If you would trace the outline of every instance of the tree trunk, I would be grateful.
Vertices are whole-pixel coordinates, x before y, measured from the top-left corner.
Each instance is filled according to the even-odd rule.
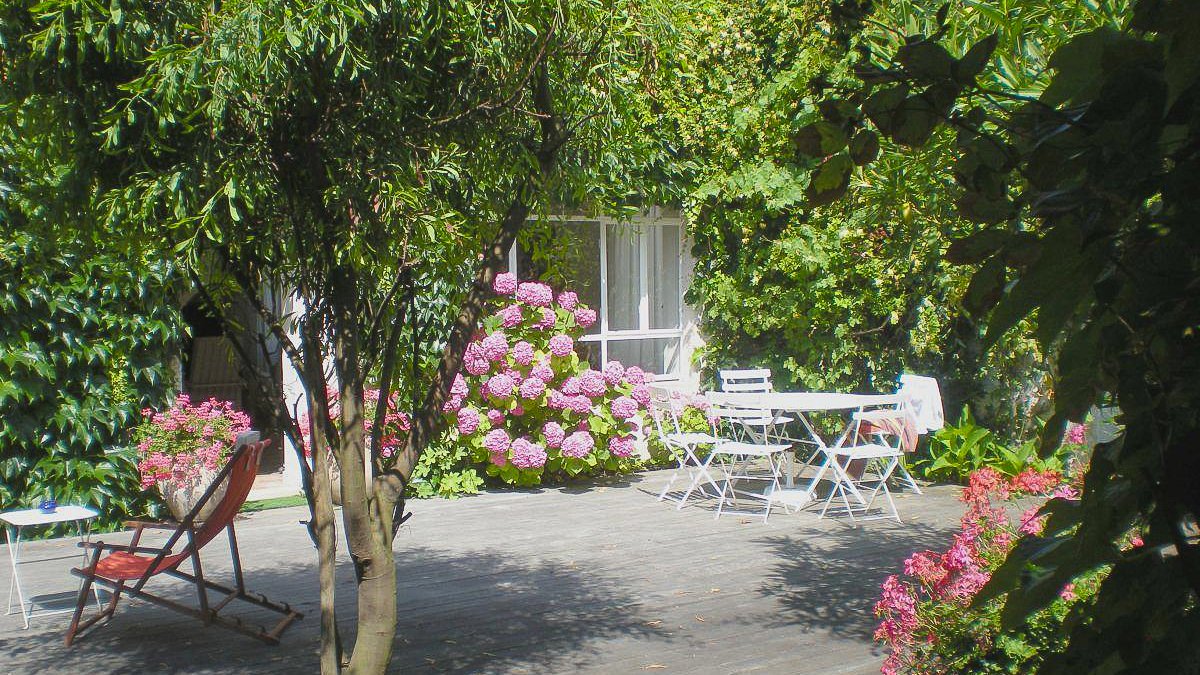
[[[390,504],[381,503],[366,480],[367,439],[364,430],[364,389],[357,330],[359,324],[356,307],[359,280],[353,269],[335,270],[332,291],[334,362],[339,381],[341,416],[341,433],[336,454],[341,471],[342,515],[350,554],[355,566],[358,607],[357,633],[349,665],[349,673],[372,675],[384,672],[391,657],[397,618],[397,592],[391,532],[392,513]],[[381,400],[378,405],[387,406],[386,400]]]
[[[335,603],[337,541],[328,462],[328,442],[323,424],[318,422],[318,415],[328,407],[317,400],[317,396],[324,397],[323,355],[317,337],[305,336],[304,381],[310,414],[310,434],[314,467],[312,481],[312,505],[318,554],[321,624],[320,666],[322,675],[337,675],[340,670],[341,651],[339,642]]]

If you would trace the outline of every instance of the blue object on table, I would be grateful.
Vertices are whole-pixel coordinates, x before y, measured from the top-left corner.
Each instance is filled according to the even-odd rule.
[[[55,499],[51,498],[39,502],[38,509],[43,513],[49,514],[55,512],[57,508],[57,503]]]

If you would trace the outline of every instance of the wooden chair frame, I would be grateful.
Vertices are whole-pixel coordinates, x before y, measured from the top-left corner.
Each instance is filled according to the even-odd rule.
[[[303,615],[286,603],[274,603],[264,595],[246,591],[234,524],[234,519],[252,485],[262,451],[270,440],[241,446],[203,494],[191,512],[178,524],[141,521],[128,521],[125,526],[136,528],[129,545],[115,545],[102,542],[81,542],[80,546],[91,550],[88,567],[72,569],[73,574],[83,579],[76,608],[65,638],[68,647],[90,627],[103,620],[112,617],[122,593],[199,619],[207,625],[216,625],[277,645],[284,630]],[[205,579],[199,551],[223,529],[227,531],[234,572],[234,588]],[[135,554],[154,555],[142,574],[135,579],[103,577],[96,571],[105,552]],[[193,607],[147,592],[143,588],[151,578],[159,574],[166,574],[193,584],[197,593],[198,607]],[[239,600],[283,614],[282,618],[272,627],[250,625],[240,619],[221,616],[219,612],[234,600]],[[235,478],[250,482],[244,486],[232,481],[212,514],[223,513],[223,517],[197,522],[197,516],[212,498],[217,489],[236,470],[240,472]],[[111,598],[97,614],[81,621],[83,611],[93,584],[110,591]],[[144,529],[175,529],[162,547],[139,546]],[[191,561],[192,573],[183,572],[177,568],[186,559]],[[207,593],[211,590],[225,595],[215,603],[211,603]],[[186,545],[177,553],[172,550],[186,536]]]

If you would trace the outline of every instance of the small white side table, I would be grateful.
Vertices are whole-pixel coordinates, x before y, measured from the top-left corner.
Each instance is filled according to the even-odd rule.
[[[84,524],[99,515],[97,511],[87,507],[72,505],[59,506],[53,513],[45,513],[38,509],[17,510],[0,513],[0,519],[5,525],[8,542],[8,549],[12,573],[5,615],[14,614],[12,604],[14,590],[17,597],[25,628],[29,628],[29,620],[33,614],[33,600],[26,601],[19,575],[19,564],[37,561],[20,561],[20,552],[22,531],[25,527],[40,526],[69,522],[76,522],[79,540],[85,542],[88,538],[88,530]],[[39,612],[40,615],[73,611],[73,606],[71,609]],[[85,567],[88,561],[87,551],[82,549],[82,557]],[[95,597],[98,607],[101,603],[97,591]]]

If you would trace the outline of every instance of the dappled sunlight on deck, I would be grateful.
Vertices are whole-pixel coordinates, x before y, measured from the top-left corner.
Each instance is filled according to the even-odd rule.
[[[680,510],[655,499],[671,472],[650,473],[536,491],[492,493],[453,501],[438,500],[413,502],[414,515],[395,541],[400,590],[400,616],[392,668],[405,672],[522,673],[591,672],[785,673],[877,673],[882,657],[871,641],[872,607],[881,581],[914,549],[945,547],[962,511],[953,487],[933,487],[924,495],[897,496],[906,524],[874,520],[854,527],[840,520],[818,520],[811,508],[796,514],[774,511],[765,526],[759,519],[729,517],[713,520],[712,504],[696,499]],[[271,647],[141,602],[120,606],[114,619],[71,649],[61,646],[68,615],[35,616],[30,630],[22,630],[18,614],[0,618],[0,659],[13,672],[70,672],[96,669],[171,672],[315,672],[319,623],[315,552],[302,528],[303,507],[255,513],[237,522],[248,586],[296,605],[306,616],[285,634],[280,647]],[[57,562],[21,570],[27,585],[41,593],[74,585]],[[231,573],[222,541],[216,539],[205,551],[205,575],[218,581]],[[351,619],[355,602],[351,567],[343,554],[337,598],[340,613]],[[30,558],[67,551],[72,541],[28,542]],[[156,591],[192,602],[189,586],[156,580]],[[127,541],[126,533],[93,536],[108,542]],[[240,616],[249,621],[266,620],[250,610]]]

